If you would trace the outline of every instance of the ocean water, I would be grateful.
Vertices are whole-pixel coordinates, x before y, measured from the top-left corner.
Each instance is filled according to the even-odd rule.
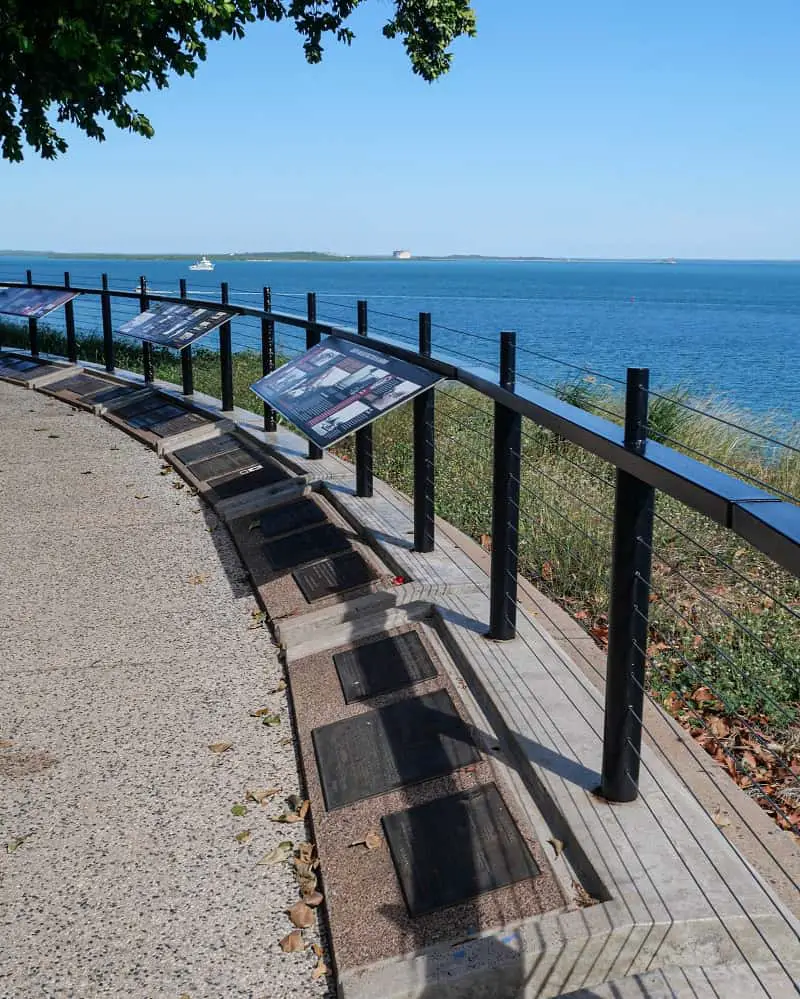
[[[304,314],[306,291],[316,291],[320,320],[354,326],[357,299],[368,300],[370,330],[415,344],[419,311],[432,312],[434,351],[467,365],[471,360],[496,365],[500,330],[516,330],[518,341],[518,372],[535,387],[546,387],[585,377],[601,382],[624,378],[626,366],[650,367],[652,384],[661,389],[681,385],[698,398],[721,397],[745,413],[772,413],[784,428],[800,418],[800,388],[796,371],[800,355],[800,262],[682,262],[675,264],[620,262],[413,261],[318,263],[217,261],[214,273],[188,271],[188,262],[163,260],[76,260],[0,256],[0,280],[24,280],[26,267],[32,269],[34,281],[59,283],[68,269],[74,285],[99,287],[101,272],[108,273],[111,288],[132,291],[143,274],[151,290],[176,294],[179,277],[187,278],[190,296],[218,299],[220,281],[229,282],[232,301],[260,307],[263,285],[272,287],[274,310]],[[97,300],[84,299],[75,311],[79,324],[100,326]],[[257,322],[234,323],[234,347],[257,343]],[[296,330],[278,327],[279,346],[288,353],[301,348]],[[115,327],[137,310],[134,301],[114,305]]]

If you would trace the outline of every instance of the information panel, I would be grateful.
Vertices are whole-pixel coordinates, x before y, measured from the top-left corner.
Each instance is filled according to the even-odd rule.
[[[384,355],[364,346],[334,337],[329,338],[251,386],[255,393],[294,425],[314,443],[321,447],[328,447],[440,381],[440,376],[410,363]]]
[[[188,305],[163,303],[154,303],[149,310],[139,314],[119,328],[118,333],[134,337],[163,346],[181,349],[190,345],[232,318],[229,312],[198,308],[194,308]]]
[[[75,298],[78,293],[70,290],[46,290],[34,288],[20,288],[0,287],[0,313],[38,319],[43,317],[56,308],[65,304]]]

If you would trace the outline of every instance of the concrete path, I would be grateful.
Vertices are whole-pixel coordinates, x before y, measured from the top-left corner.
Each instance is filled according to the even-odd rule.
[[[284,693],[272,693],[283,675],[267,630],[253,626],[254,600],[226,531],[173,474],[161,475],[161,462],[153,453],[104,422],[35,393],[0,383],[0,663],[0,995],[7,999],[115,996],[160,999],[255,999],[328,995],[328,979],[312,981],[313,953],[282,954],[277,942],[292,929],[284,912],[298,897],[287,865],[257,864],[280,840],[303,840],[303,827],[274,824],[268,817],[283,810],[281,797],[300,791]],[[250,788],[281,787],[282,794],[265,807],[248,801],[246,816],[231,814]],[[249,711],[268,705],[281,715],[281,725],[265,727]],[[230,741],[232,749],[216,754],[208,746]]]

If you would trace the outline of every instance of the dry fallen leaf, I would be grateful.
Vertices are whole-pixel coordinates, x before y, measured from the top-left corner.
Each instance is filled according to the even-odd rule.
[[[6,848],[8,854],[12,853],[18,849],[25,841],[28,838],[24,836],[22,837],[18,837],[6,843]]]
[[[280,941],[281,950],[286,953],[290,953],[299,952],[305,950],[305,943],[302,934],[299,930],[294,930]]]
[[[258,863],[258,865],[267,865],[283,863],[288,860],[291,856],[293,848],[293,842],[287,840],[280,843],[271,851],[264,856]]]
[[[328,970],[324,962],[320,959],[311,974],[312,980],[317,980],[328,974]]]
[[[368,850],[372,850],[380,848],[383,843],[383,838],[378,834],[372,831],[371,831],[364,837],[366,838],[347,844],[351,847],[363,846]]]
[[[315,908],[322,904],[324,897],[319,891],[315,890],[311,892],[303,895],[302,900],[306,905]]]
[[[719,716],[711,715],[708,718],[708,727],[710,732],[717,738],[725,738],[731,734],[731,727],[725,719]]]
[[[216,742],[209,745],[208,748],[213,752],[218,754],[223,753],[231,749],[233,744],[229,742]]]
[[[262,724],[269,727],[274,727],[280,725],[281,721],[279,714],[267,714],[262,717]]]
[[[262,717],[271,714],[273,709],[270,707],[264,707],[257,709],[250,712],[250,717]]]
[[[714,823],[720,828],[724,828],[730,825],[731,823],[730,819],[723,815],[721,811],[717,811],[711,816]]]
[[[322,948],[319,943],[314,942],[310,944],[310,948],[313,952],[317,958],[322,958],[323,954]]]
[[[245,801],[253,801],[261,805],[266,804],[269,800],[280,792],[280,788],[275,787],[271,788],[246,790]]]
[[[12,747],[15,743],[11,740],[5,739],[0,739],[0,748],[8,748]]]
[[[307,872],[300,873],[297,869],[295,872],[297,879],[299,890],[303,896],[310,894],[317,890],[317,878],[313,873]]]
[[[302,803],[298,811],[298,817],[301,819],[305,819],[310,807],[310,801],[307,799],[302,802]]]
[[[562,840],[552,837],[547,840],[548,843],[550,843],[554,850],[555,857],[558,857],[562,853],[564,849],[564,844]]]
[[[691,696],[696,703],[703,703],[716,701],[715,697],[708,687],[702,686],[696,689]]]
[[[290,920],[294,926],[303,929],[309,928],[314,924],[315,918],[313,911],[306,903],[299,901],[287,911]]]
[[[300,822],[303,820],[295,813],[290,812],[288,813],[282,813],[276,816],[270,816],[271,821],[281,823],[291,823]]]
[[[281,692],[285,690],[287,685],[283,678],[270,692],[270,694],[275,694]]]
[[[193,585],[198,585],[203,583],[207,581],[210,577],[208,573],[195,573],[189,577],[188,582]]]
[[[312,864],[315,860],[315,848],[314,844],[307,842],[301,842],[297,848],[297,857],[298,863]]]

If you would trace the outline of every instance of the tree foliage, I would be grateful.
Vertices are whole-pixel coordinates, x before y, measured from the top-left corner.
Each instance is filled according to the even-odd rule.
[[[105,122],[149,138],[154,132],[151,122],[128,102],[129,95],[145,90],[167,88],[171,75],[193,75],[207,53],[207,43],[226,35],[241,39],[247,26],[257,21],[293,20],[309,63],[318,63],[330,37],[349,45],[354,36],[347,22],[361,0],[107,0],[0,0],[0,147],[4,159],[22,161],[24,142],[48,160],[67,150],[67,144],[55,126],[68,121],[94,139],[103,140]],[[415,73],[430,82],[449,70],[451,59],[450,45],[457,37],[475,34],[475,17],[468,0],[392,0],[390,17],[382,31],[387,38],[401,38]]]

